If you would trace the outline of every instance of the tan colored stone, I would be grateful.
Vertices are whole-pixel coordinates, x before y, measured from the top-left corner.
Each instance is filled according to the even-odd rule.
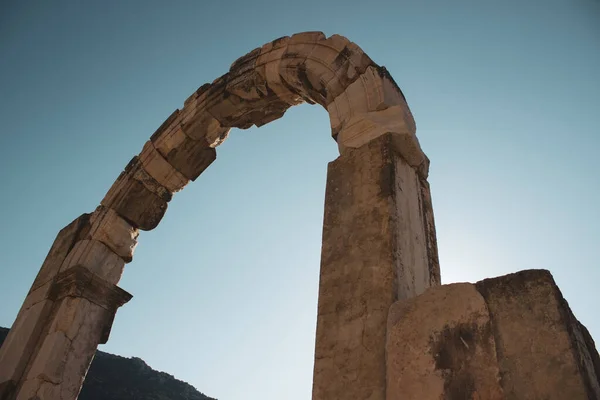
[[[12,380],[19,381],[33,352],[46,321],[46,319],[52,310],[53,302],[49,300],[44,300],[37,303],[26,310],[22,308],[11,328],[0,350],[0,367],[0,382]]]
[[[404,115],[406,111],[402,106],[394,106],[382,111],[369,112],[365,114],[355,115],[347,121],[341,131],[337,132],[336,140],[341,153],[343,153],[350,148],[357,148],[382,135],[389,133],[393,134],[396,151],[414,168],[419,170],[423,170],[422,166],[429,162],[422,151],[418,140],[415,134],[411,132],[411,127],[406,124]]]
[[[193,181],[216,159],[216,152],[214,148],[223,141],[230,129],[217,132],[224,137],[214,138],[207,133],[206,140],[195,140],[186,135],[181,125],[184,118],[188,118],[186,121],[191,121],[186,115],[179,115],[179,109],[174,114],[175,115],[166,120],[164,126],[155,132],[150,139],[159,153],[178,171],[187,178]],[[190,126],[188,128],[192,133],[196,130],[191,122],[189,122]]]
[[[203,149],[207,147],[215,148],[221,144],[227,137],[231,128],[222,126],[221,122],[214,117],[209,111],[208,104],[214,102],[215,94],[215,85],[211,84],[206,84],[201,87],[193,100],[188,100],[181,113],[178,121],[178,125],[171,127],[172,132],[170,135],[164,134],[165,139],[172,137],[175,146],[173,148],[181,147]],[[172,149],[162,151],[162,154],[168,154]],[[190,138],[195,142],[189,142]]]
[[[108,312],[102,308],[94,304],[91,304],[86,308],[87,312],[83,317],[76,336],[73,338],[72,347],[69,353],[66,364],[66,368],[61,386],[61,396],[65,399],[70,399],[74,398],[78,395],[85,376],[94,356],[97,346],[101,341],[101,335],[109,317]]]
[[[422,211],[425,240],[425,244],[427,256],[427,261],[430,281],[428,286],[434,286],[441,283],[441,275],[437,243],[437,238],[435,226],[435,222],[430,187],[428,181],[422,177],[427,175],[427,173],[419,172],[419,184],[421,195],[420,207]]]
[[[597,355],[596,350],[577,346],[577,336],[573,331],[577,326],[571,312],[559,291],[550,273],[543,270],[530,270],[478,282],[477,287],[485,299],[490,314],[497,346],[498,360],[502,377],[502,386],[507,399],[532,400],[536,399],[557,400],[583,400],[600,398],[599,378],[593,370],[593,366],[583,360],[591,359],[590,350]]]
[[[124,270],[125,262],[122,258],[101,242],[94,240],[83,240],[76,243],[61,267],[61,273],[73,267],[83,266],[101,278],[111,283],[116,284],[120,279]]]
[[[30,400],[34,399],[40,387],[43,382],[41,379],[32,379],[30,380],[26,380],[23,384],[21,388],[16,396],[15,400]]]
[[[266,45],[261,49],[261,53],[256,62],[255,68],[258,73],[265,81],[270,91],[274,93],[276,97],[290,106],[300,104],[304,101],[299,94],[290,90],[287,84],[282,80],[280,72],[281,60],[287,49],[287,44],[290,38],[284,38],[275,46]]]
[[[90,217],[90,223],[91,225],[89,238],[102,243],[119,256],[126,262],[132,261],[134,251],[137,244],[137,238],[140,232],[121,217],[112,209],[100,206],[96,210]]]
[[[69,340],[72,340],[78,332],[85,318],[91,303],[86,298],[72,297],[66,297],[60,300],[60,304],[56,307],[58,308],[49,329],[49,332],[63,332]]]
[[[137,157],[134,157],[109,190],[101,202],[102,206],[113,209],[133,226],[142,230],[152,230],[157,226],[167,209],[167,203],[170,199],[171,194],[163,187],[151,178],[143,169]]]
[[[30,369],[27,375],[27,380],[39,379],[57,384],[61,383],[71,342],[63,332],[54,332],[48,334],[42,343],[41,347],[37,353]]]
[[[395,153],[390,135],[384,135],[357,149],[353,149],[329,164],[326,194],[316,337],[313,394],[313,400],[346,399],[385,400],[385,346],[388,309],[397,298],[408,298],[422,292],[427,286],[440,283],[424,275],[429,271],[423,228],[419,228],[413,214],[420,212],[405,208],[418,203],[422,192],[414,183],[401,181],[403,176],[414,171]],[[413,276],[422,276],[422,280],[407,281],[400,287],[397,282],[398,271],[410,271]],[[419,274],[420,267],[424,272]]]
[[[156,149],[151,141],[147,141],[139,157],[145,171],[169,191],[174,193],[179,191],[185,187],[190,180],[184,176],[170,164],[166,160]]]
[[[27,296],[23,304],[22,309],[26,310],[42,301],[46,299],[53,282],[49,281],[41,286],[31,291]]]
[[[56,384],[49,382],[45,381],[41,383],[40,387],[37,392],[36,400],[51,400],[62,399],[61,394],[61,388],[62,384]]]
[[[58,272],[62,264],[68,253],[76,242],[84,238],[89,233],[89,220],[90,214],[83,214],[61,230],[56,237],[31,288],[30,292],[51,281]]]
[[[95,304],[109,311],[113,311],[130,300],[132,296],[114,284],[109,282],[95,274],[87,268],[81,265],[77,265],[65,271],[58,275],[49,296],[52,301],[58,301],[68,297],[84,298]]]
[[[386,396],[387,400],[456,399],[505,400],[499,383],[500,377],[496,357],[496,349],[486,305],[483,299],[472,284],[454,284],[430,288],[419,296],[394,303],[389,312],[387,334],[387,383]]]

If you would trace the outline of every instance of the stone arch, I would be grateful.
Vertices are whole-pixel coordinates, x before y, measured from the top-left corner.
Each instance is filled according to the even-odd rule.
[[[419,146],[414,121],[403,94],[385,68],[377,65],[355,44],[340,35],[327,36],[320,32],[306,32],[280,38],[250,52],[233,63],[228,72],[211,83],[203,85],[184,102],[183,108],[172,113],[143,146],[142,151],[129,162],[93,213],[83,215],[61,230],[27,296],[0,354],[0,399],[76,399],[97,344],[106,342],[116,310],[132,296],[116,286],[126,263],[132,261],[139,231],[154,229],[161,220],[173,195],[199,176],[216,159],[216,148],[228,135],[231,128],[246,129],[254,125],[261,126],[283,116],[288,107],[305,102],[323,106],[329,113],[333,138],[337,141],[342,156],[330,164],[325,214],[316,355],[314,399],[361,398],[380,399],[385,390],[384,344],[387,309],[396,298],[411,297],[440,282],[432,211],[427,178],[429,162]],[[345,362],[329,362],[357,346],[357,339],[362,343],[359,358]],[[336,312],[360,316],[360,333],[350,331],[357,321],[329,316],[334,304]],[[327,274],[338,271],[340,259],[354,278],[329,278]],[[332,300],[331,288],[346,285],[351,296]],[[367,225],[359,225],[352,216],[357,213],[369,214]],[[333,344],[323,337],[328,332],[340,339]],[[352,230],[361,231],[349,239],[343,235]],[[338,185],[346,185],[344,194],[336,194]],[[347,283],[327,283],[332,279],[348,279]],[[341,250],[330,243],[337,241],[345,243]],[[334,320],[335,329],[323,331]],[[329,253],[338,251],[344,254],[333,257]],[[357,287],[355,278],[365,279]],[[329,354],[336,345],[341,348]]]

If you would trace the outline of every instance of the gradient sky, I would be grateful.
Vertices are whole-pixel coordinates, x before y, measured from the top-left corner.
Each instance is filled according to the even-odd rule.
[[[58,231],[82,213],[93,211],[118,174],[164,119],[198,87],[225,73],[234,59],[277,37],[311,29],[342,34],[362,47],[378,64],[386,66],[402,89],[415,116],[421,145],[432,161],[430,177],[444,283],[478,280],[530,268],[549,268],[576,315],[600,341],[599,295],[600,206],[600,4],[598,0],[365,1],[81,1],[23,2],[0,1],[0,147],[0,178],[3,194],[0,200],[0,326],[10,326]],[[330,133],[327,113],[318,106],[303,105],[290,109],[285,117],[259,129],[235,130],[218,151],[218,160],[195,182],[175,196],[159,228],[141,235],[134,262],[128,265],[120,285],[135,297],[118,311],[109,342],[100,349],[121,355],[142,357],[153,368],[166,371],[221,400],[309,399],[311,391],[318,278],[326,167],[338,154]]]

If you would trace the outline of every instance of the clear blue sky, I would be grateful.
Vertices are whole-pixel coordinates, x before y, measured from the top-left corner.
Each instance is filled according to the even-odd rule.
[[[599,341],[600,221],[600,4],[599,0],[499,1],[272,1],[72,1],[0,3],[0,147],[0,178],[3,194],[0,201],[0,326],[10,326],[57,232],[79,214],[92,211],[125,165],[163,120],[199,86],[223,74],[236,58],[274,38],[312,29],[342,34],[360,45],[376,62],[387,67],[405,93],[415,117],[422,146],[432,161],[430,176],[444,283],[478,280],[530,268],[549,268],[575,313]],[[136,356],[222,400],[310,399],[326,164],[337,156],[326,112],[318,106],[303,105],[289,110],[285,117],[262,128],[234,132],[218,150],[218,159],[197,181],[175,196],[160,227],[141,236],[134,262],[128,265],[120,285],[135,296],[117,315],[110,339],[101,349],[126,356]]]

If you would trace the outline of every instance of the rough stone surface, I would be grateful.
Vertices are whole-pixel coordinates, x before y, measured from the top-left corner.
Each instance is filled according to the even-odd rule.
[[[216,152],[214,148],[223,141],[230,129],[219,133],[218,138],[211,137],[199,138],[195,140],[186,134],[182,125],[186,116],[176,110],[151,137],[150,139],[157,151],[163,156],[165,160],[184,176],[188,179],[194,181],[216,158]],[[193,126],[188,126],[187,130],[194,132]],[[193,125],[190,120],[189,124]]]
[[[394,152],[390,135],[386,135],[340,157],[329,165],[326,194],[317,325],[313,393],[313,399],[351,398],[376,400],[385,398],[385,345],[388,308],[399,298],[409,298],[419,294],[432,284],[440,284],[428,276],[429,266],[428,253],[418,206],[421,192],[415,172]],[[411,182],[404,182],[404,175],[413,177]],[[406,279],[398,277],[397,271],[402,271]]]
[[[95,240],[83,240],[76,243],[61,266],[60,273],[64,272],[74,267],[83,266],[99,277],[111,283],[116,284],[120,279],[124,270],[125,262],[122,258],[103,243]]]
[[[54,284],[47,297],[55,302],[66,297],[76,297],[84,298],[97,305],[108,310],[115,310],[131,299],[131,295],[115,285],[98,276],[84,266],[75,266],[65,271],[58,275]]]
[[[90,214],[84,214],[77,218],[59,232],[15,320],[11,331],[0,349],[0,400],[4,398],[18,383],[27,367],[30,357],[35,351],[39,339],[53,306],[53,301],[47,299],[53,280],[58,273],[61,265],[76,241],[88,235],[90,227],[89,220]]]
[[[144,146],[142,151],[139,156],[141,162],[145,171],[154,179],[168,190],[173,193],[181,190],[190,180],[174,168],[158,151],[154,146],[153,141],[148,141]]]
[[[37,343],[53,306],[52,300],[44,300],[27,309],[21,309],[0,351],[0,383],[9,381],[13,381],[15,386],[21,378],[27,366],[29,359],[34,352]]]
[[[47,295],[47,299],[31,307],[27,312],[32,313],[31,318],[24,317],[17,320],[22,322],[33,321],[42,332],[27,341],[26,346],[36,349],[25,357],[21,354],[15,354],[16,360],[6,360],[14,364],[28,362],[30,366],[22,369],[25,374],[12,379],[13,383],[22,380],[22,385],[12,384],[17,392],[10,394],[18,399],[38,400],[73,399],[77,397],[87,370],[99,343],[106,343],[117,308],[130,299],[131,295],[102,279],[83,266],[76,266],[56,276],[55,280]],[[11,332],[26,333],[26,328],[14,325]],[[14,334],[15,340],[20,341],[27,339]],[[46,315],[39,315],[37,309],[42,309]],[[11,371],[7,368],[0,368],[0,372]],[[6,348],[17,349],[19,346],[12,345]],[[6,341],[12,340],[10,333]]]
[[[83,214],[61,230],[58,234],[34,282],[30,291],[32,291],[52,280],[59,271],[61,265],[74,244],[88,235],[90,227],[89,219],[91,214]]]
[[[440,277],[437,251],[437,247],[431,245],[431,237],[430,233],[433,226],[433,221],[427,218],[434,213],[427,198],[429,192],[428,187],[424,187],[416,171],[406,163],[404,159],[394,154],[393,163],[383,170],[382,179],[388,179],[392,187],[391,195],[393,199],[394,209],[392,222],[395,241],[394,253],[396,266],[397,294],[397,299],[405,299],[414,297],[425,291],[428,287],[440,284]],[[383,138],[392,154],[396,151],[393,145],[393,135],[389,134]]]
[[[96,210],[90,217],[90,231],[89,238],[102,243],[126,262],[132,261],[134,251],[137,244],[138,230],[117,214],[114,210],[100,206]]]
[[[389,313],[386,350],[387,354],[387,400],[453,399],[504,400],[503,393],[499,383],[500,377],[496,357],[496,350],[487,308],[484,300],[472,284],[454,284],[431,288],[418,297],[393,303]]]
[[[532,400],[536,399],[559,400],[583,400],[600,398],[599,380],[593,364],[593,359],[598,357],[595,349],[590,349],[585,342],[580,340],[575,332],[579,327],[549,272],[542,270],[528,270],[498,278],[488,279],[477,283],[477,287],[485,299],[490,313],[496,343],[502,386],[507,400]]]
[[[133,226],[142,230],[151,230],[156,227],[166,212],[167,207],[167,203],[171,198],[171,193],[163,187],[146,173],[141,166],[138,158],[134,157],[117,179],[111,187],[101,202],[102,206],[113,209],[122,217]]]

